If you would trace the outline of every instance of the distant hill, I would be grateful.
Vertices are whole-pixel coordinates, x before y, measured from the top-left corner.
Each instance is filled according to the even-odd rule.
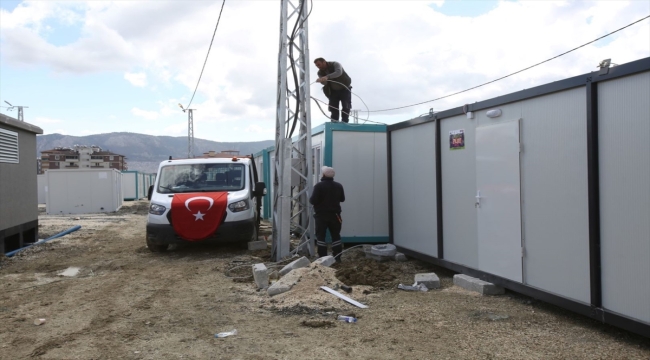
[[[75,145],[96,145],[107,151],[126,156],[129,170],[136,170],[148,173],[155,173],[160,162],[169,158],[170,155],[175,158],[187,157],[187,137],[156,136],[125,132],[110,133],[84,136],[74,136],[55,134],[41,135],[37,136],[37,151],[40,157],[40,152],[58,147],[71,147]],[[195,147],[194,154],[198,155],[212,150],[216,152],[227,150],[237,150],[242,155],[250,155],[274,145],[274,140],[251,142],[218,142],[195,138],[194,143]]]

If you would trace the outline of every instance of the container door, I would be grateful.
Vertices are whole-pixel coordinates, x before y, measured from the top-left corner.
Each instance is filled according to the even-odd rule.
[[[519,121],[510,122],[476,128],[476,145],[477,187],[475,207],[477,212],[479,269],[483,271],[515,281],[522,282],[522,252],[521,229],[519,139]]]

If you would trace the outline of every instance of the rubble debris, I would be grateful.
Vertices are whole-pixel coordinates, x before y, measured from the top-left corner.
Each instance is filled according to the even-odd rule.
[[[427,292],[428,290],[428,288],[423,284],[415,284],[411,286],[400,284],[396,287],[399,289],[407,291],[418,291]]]
[[[319,258],[313,262],[326,267],[329,267],[335,263],[335,258],[332,256],[328,256],[330,255]]]
[[[248,250],[252,251],[257,250],[263,250],[267,249],[268,244],[267,243],[265,240],[258,240],[260,241],[256,241],[248,242]]]
[[[397,252],[394,257],[394,260],[398,262],[403,262],[408,261],[408,259],[405,254],[398,252]]]
[[[305,271],[292,271],[281,278],[270,286],[267,291],[268,295],[271,296],[281,294],[290,290],[300,279]]]
[[[306,267],[308,267],[311,263],[307,257],[304,256],[288,264],[283,268],[279,271],[280,276],[283,276],[295,269]]]
[[[47,321],[46,320],[45,318],[39,318],[34,320],[34,325],[38,326],[43,324]]]
[[[436,289],[440,288],[440,281],[438,276],[434,273],[418,273],[420,274],[416,274],[414,280],[416,285],[417,284],[421,284],[425,285],[428,289]]]
[[[259,263],[252,266],[253,275],[255,283],[258,289],[263,289],[269,287],[269,276],[268,271],[266,267],[263,263]]]
[[[70,277],[74,277],[78,275],[80,270],[80,268],[78,267],[68,267],[67,269],[62,272],[58,274],[59,276]]]
[[[394,257],[397,251],[395,245],[391,244],[382,244],[378,245],[375,245],[371,247],[370,253],[374,255],[382,256],[392,258],[390,257]]]

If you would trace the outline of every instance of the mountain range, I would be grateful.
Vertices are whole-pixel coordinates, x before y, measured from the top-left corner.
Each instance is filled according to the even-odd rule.
[[[50,150],[56,147],[72,147],[76,145],[93,145],[101,147],[103,150],[126,156],[129,170],[135,170],[147,173],[155,173],[160,162],[167,159],[171,156],[175,158],[182,158],[187,157],[188,141],[187,137],[156,136],[126,132],[111,133],[81,136],[74,136],[58,134],[37,135],[37,152],[40,158],[40,152],[44,150]],[[226,150],[236,150],[241,155],[250,155],[274,145],[274,140],[270,140],[251,142],[218,142],[194,138],[194,155],[200,155],[205,152],[211,151],[220,152]]]

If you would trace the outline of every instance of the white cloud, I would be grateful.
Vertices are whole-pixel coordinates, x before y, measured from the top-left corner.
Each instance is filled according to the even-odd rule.
[[[371,110],[397,107],[433,99],[489,81],[552,57],[632,22],[650,12],[650,3],[643,1],[519,1],[502,1],[488,13],[473,17],[449,17],[437,11],[445,1],[340,1],[334,6],[324,1],[315,1],[309,21],[310,84],[317,75],[311,60],[317,57],[340,61],[353,79],[353,92],[361,96]],[[175,2],[76,2],[72,4],[40,1],[23,3],[11,13],[2,10],[2,58],[11,66],[48,66],[53,72],[82,73],[118,71],[135,86],[145,86],[159,97],[156,111],[140,110],[151,106],[135,98],[130,106],[133,115],[147,119],[165,121],[153,131],[184,136],[187,131],[186,116],[178,107],[178,101],[185,106],[194,91],[222,2],[191,1]],[[227,138],[237,141],[270,139],[274,131],[276,101],[279,1],[238,1],[227,2],[201,82],[193,102],[196,132],[206,139]],[[439,111],[596,70],[599,61],[608,57],[618,64],[650,56],[650,22],[646,20],[614,35],[611,39],[593,44],[532,69],[487,86],[445,99],[386,113],[371,113],[370,120],[392,123],[425,113],[432,107]],[[63,46],[51,45],[43,35],[44,20],[65,13],[68,20],[82,25],[82,37],[74,43]],[[312,125],[327,121],[312,102]],[[365,106],[353,95],[353,106],[365,120]],[[311,96],[324,100],[320,85],[310,85]],[[116,131],[129,129],[129,122],[112,124]]]
[[[131,109],[131,113],[136,116],[141,117],[147,120],[154,120],[158,119],[159,115],[159,113],[155,111],[148,111],[140,109],[136,107],[135,107]]]
[[[147,77],[146,73],[141,72],[139,73],[132,73],[126,72],[123,77],[133,85],[137,87],[145,87],[147,84]]]

